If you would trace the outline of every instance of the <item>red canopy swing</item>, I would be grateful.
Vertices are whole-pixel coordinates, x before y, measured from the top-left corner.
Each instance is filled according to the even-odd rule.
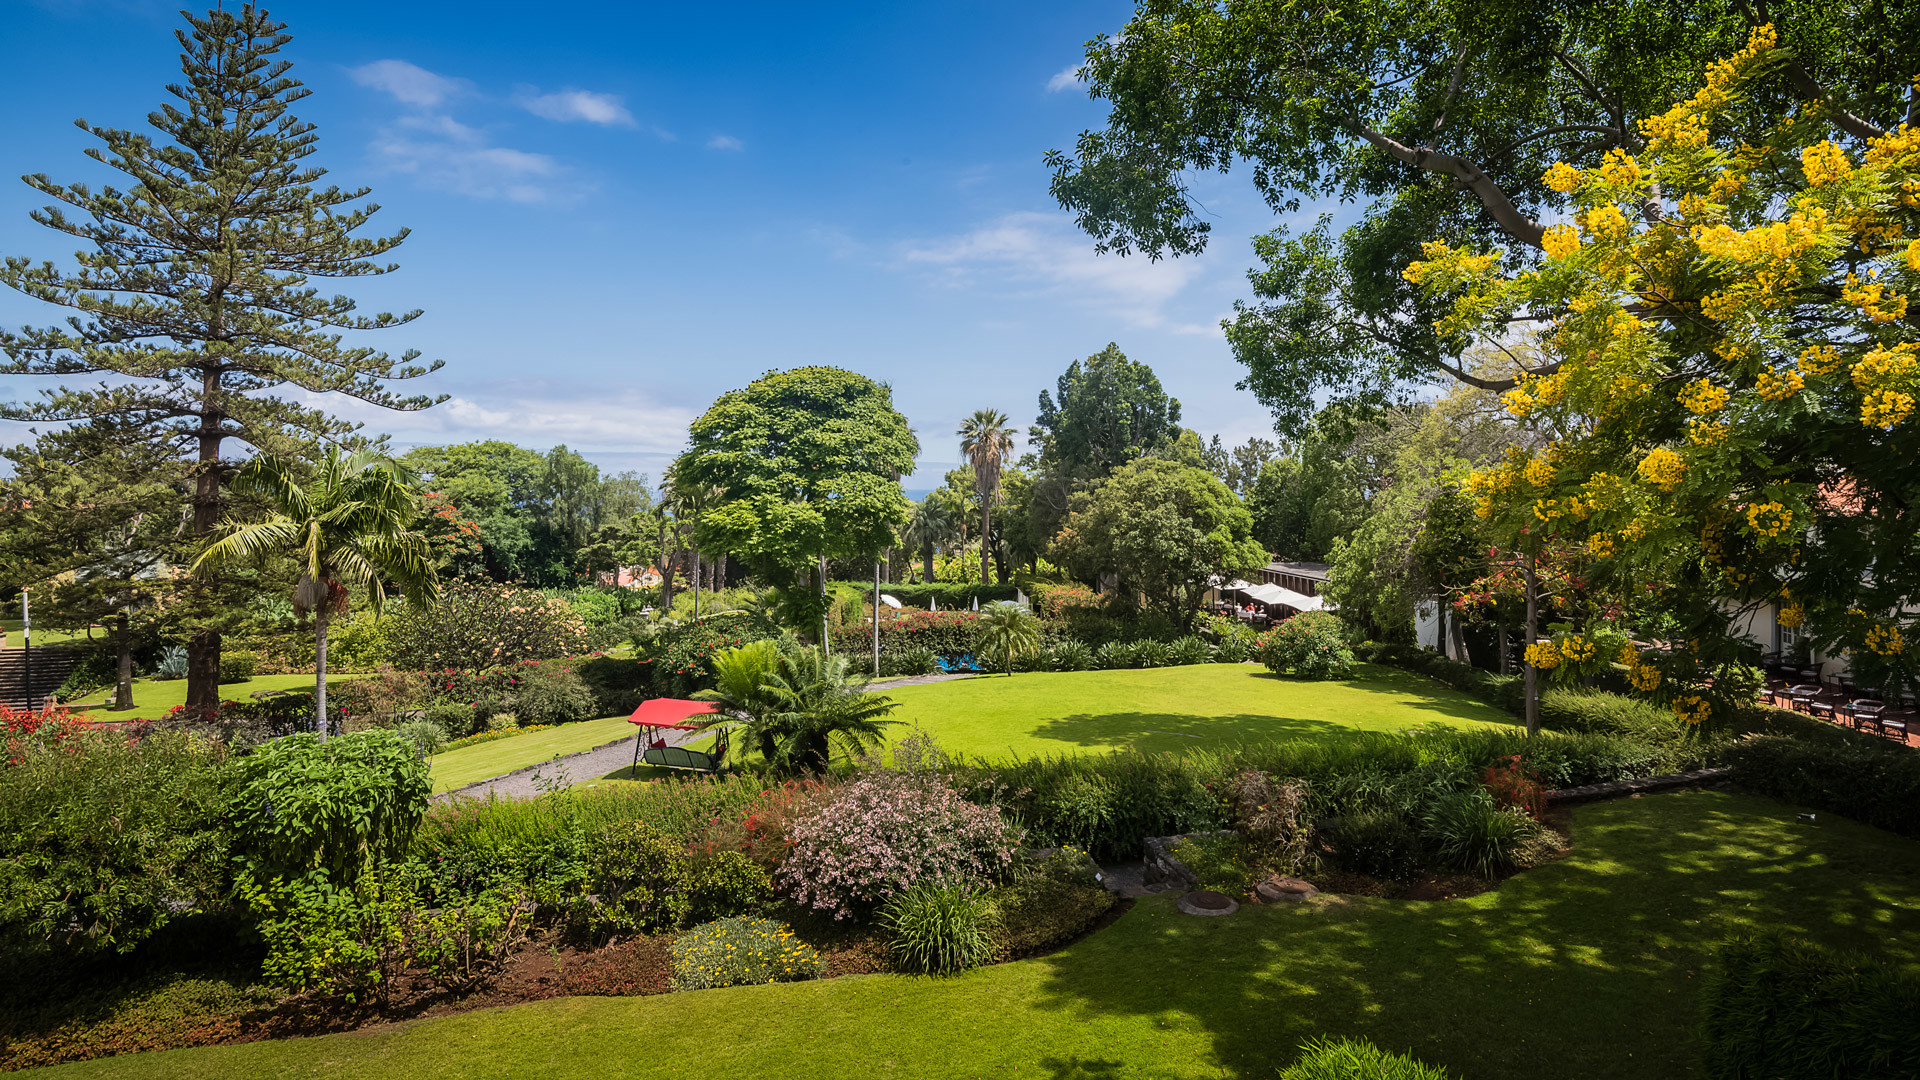
[[[691,717],[719,712],[713,702],[686,699],[659,698],[643,701],[628,718],[630,723],[648,728],[678,730],[698,730],[699,725],[688,722]],[[634,765],[636,769],[641,759],[643,749],[646,745],[646,735],[642,733],[636,737]],[[654,747],[665,748],[664,739],[655,741]]]

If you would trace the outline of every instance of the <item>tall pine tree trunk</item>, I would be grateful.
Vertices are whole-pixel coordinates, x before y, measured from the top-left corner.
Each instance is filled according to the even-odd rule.
[[[990,559],[991,513],[990,504],[991,500],[983,492],[983,520],[981,546],[982,563],[981,584],[985,585],[989,583],[988,572],[988,566]]]
[[[134,706],[131,690],[132,672],[132,663],[128,615],[123,612],[118,618],[116,627],[117,673],[113,711],[131,710]]]
[[[324,605],[315,613],[316,653],[316,684],[315,693],[316,727],[318,738],[324,742],[328,736],[327,705],[326,695],[328,615]]]
[[[199,468],[192,503],[192,535],[199,540],[207,537],[215,527],[219,514],[219,455],[221,438],[217,418],[209,416],[204,419],[198,439]],[[189,711],[203,710],[212,713],[219,708],[219,670],[222,636],[217,629],[203,628],[189,638],[186,705]],[[193,584],[193,604],[204,613],[213,605],[213,582],[202,577]],[[217,377],[209,375],[205,380],[204,399],[211,399],[217,391]]]

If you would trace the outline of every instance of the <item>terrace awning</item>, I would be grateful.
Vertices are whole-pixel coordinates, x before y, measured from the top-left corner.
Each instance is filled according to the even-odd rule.
[[[689,718],[719,711],[713,702],[685,699],[658,698],[642,702],[630,716],[629,722],[636,725],[660,728],[673,728],[692,730],[695,725],[685,723]]]

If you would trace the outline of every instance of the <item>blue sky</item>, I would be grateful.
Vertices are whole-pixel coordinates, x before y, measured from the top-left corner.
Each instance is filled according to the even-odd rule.
[[[608,468],[658,469],[682,445],[685,425],[717,395],[773,368],[834,363],[888,381],[923,443],[922,487],[958,458],[952,432],[960,417],[986,405],[1006,410],[1023,430],[1066,363],[1112,342],[1154,367],[1194,429],[1236,442],[1271,431],[1265,411],[1246,393],[1216,324],[1246,292],[1250,236],[1277,223],[1243,176],[1197,178],[1195,188],[1214,221],[1214,245],[1196,260],[1099,257],[1048,195],[1042,156],[1105,116],[1071,78],[1086,39],[1121,26],[1132,6],[1121,3],[892,5],[388,4],[307,1],[271,5],[296,38],[285,54],[313,93],[298,110],[321,129],[319,161],[340,185],[372,185],[386,227],[411,227],[398,274],[350,288],[368,310],[425,308],[416,324],[361,337],[396,352],[412,346],[447,366],[412,385],[454,400],[409,416],[338,400],[328,406],[406,444],[499,437],[542,449],[563,441]],[[0,72],[0,254],[63,259],[74,245],[26,218],[43,200],[11,177],[30,172],[98,184],[110,174],[80,154],[91,141],[71,120],[138,129],[176,75],[177,2],[4,2],[8,60]],[[0,325],[50,321],[56,310],[0,294]],[[26,396],[26,379],[0,380],[0,395]],[[20,425],[0,424],[0,438],[23,438]]]

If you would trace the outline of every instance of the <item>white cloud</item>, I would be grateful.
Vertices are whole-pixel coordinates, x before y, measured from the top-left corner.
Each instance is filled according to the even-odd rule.
[[[442,404],[419,412],[401,413],[336,395],[298,394],[303,403],[364,424],[367,434],[388,433],[397,444],[420,445],[498,439],[541,450],[562,443],[579,452],[668,457],[683,449],[693,410],[663,404],[631,390],[612,390],[587,397],[548,397],[528,393],[525,385],[492,384],[472,394],[452,397]]]
[[[729,135],[721,134],[715,134],[706,143],[707,149],[734,151],[744,150],[744,143],[739,139]]]
[[[1006,284],[1027,295],[1044,295],[1109,309],[1135,326],[1154,327],[1164,324],[1163,307],[1203,271],[1198,259],[1168,259],[1155,263],[1142,256],[1096,255],[1092,240],[1075,228],[1068,214],[1023,212],[1010,214],[970,232],[940,240],[905,247],[902,257],[906,264],[931,270],[942,283],[955,287]]]
[[[1053,75],[1046,84],[1046,91],[1051,92],[1058,92],[1076,88],[1084,85],[1085,81],[1081,74],[1082,68],[1085,62],[1081,60],[1073,63]]]
[[[386,92],[404,104],[428,108],[437,107],[449,99],[465,93],[470,85],[464,80],[439,75],[402,60],[384,59],[351,69],[349,73],[357,84]]]
[[[416,177],[424,186],[481,199],[504,199],[517,202],[545,202],[566,195],[565,170],[553,157],[490,144],[483,133],[445,116],[403,117],[377,137],[370,148],[373,158],[388,170]]]
[[[529,112],[547,119],[562,122],[584,122],[608,126],[636,127],[635,119],[619,95],[581,90],[570,89],[544,94],[531,94],[521,97],[521,103]]]

